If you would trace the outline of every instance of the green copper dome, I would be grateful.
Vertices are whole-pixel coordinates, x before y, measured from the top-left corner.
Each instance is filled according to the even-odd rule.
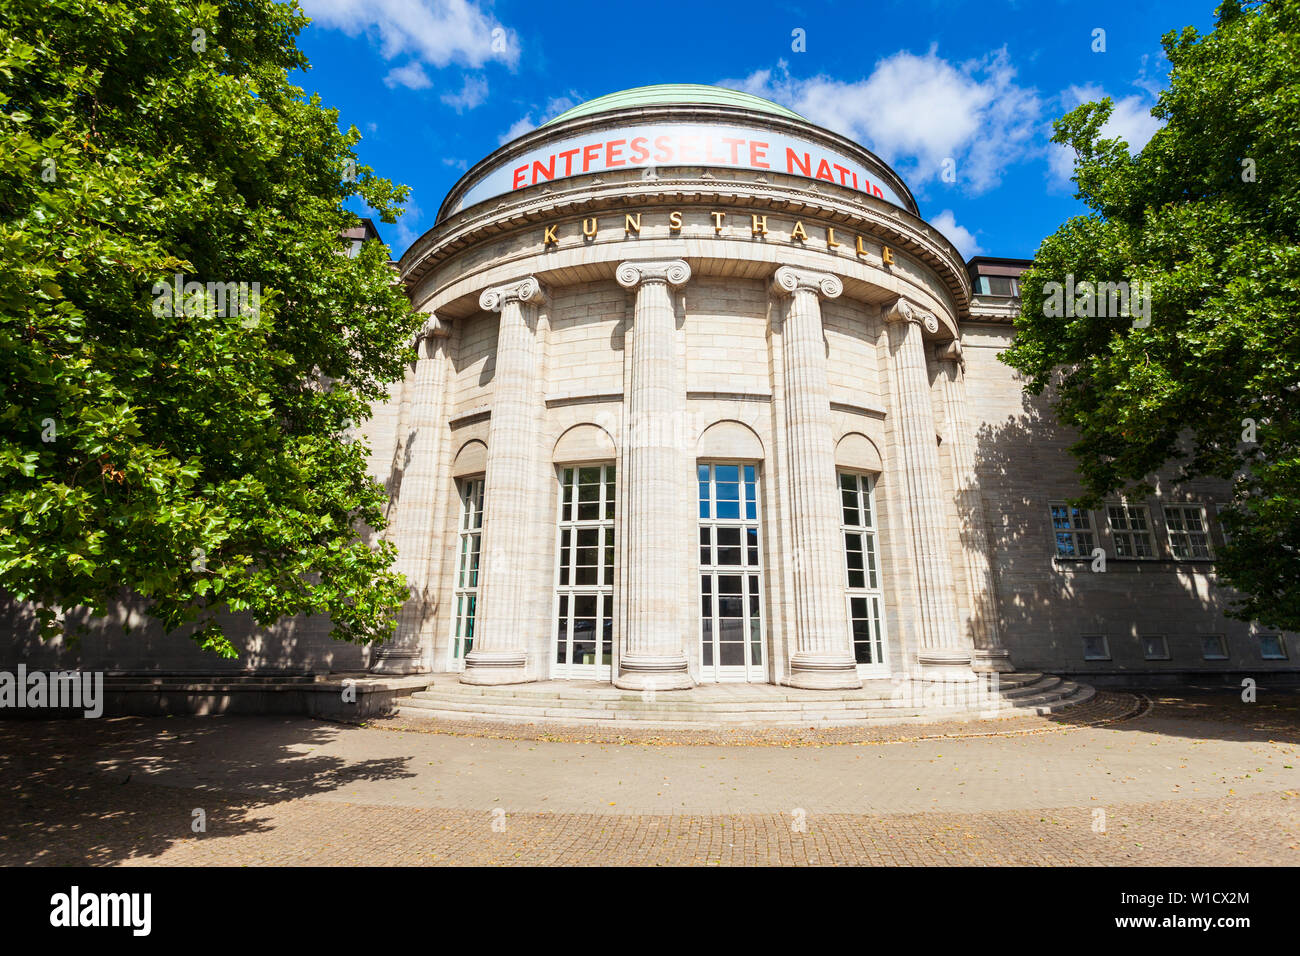
[[[599,97],[572,108],[542,125],[547,126],[567,120],[613,110],[664,105],[696,105],[737,107],[800,120],[805,119],[791,110],[763,98],[747,93],[715,86],[690,84],[660,84],[630,89]]]

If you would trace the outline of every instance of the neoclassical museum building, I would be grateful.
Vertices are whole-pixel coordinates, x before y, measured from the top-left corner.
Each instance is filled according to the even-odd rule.
[[[414,306],[427,317],[418,339],[418,359],[364,428],[373,474],[391,493],[387,528],[412,591],[392,640],[372,649],[332,643],[325,622],[299,619],[247,637],[241,668],[410,674],[453,672],[473,686],[570,679],[667,690],[717,681],[838,689],[903,676],[967,682],[980,672],[1026,670],[1093,675],[1294,672],[1300,642],[1225,617],[1232,596],[1215,579],[1222,484],[1158,482],[1156,496],[1082,511],[1066,503],[1079,492],[1067,434],[998,357],[1012,339],[1023,260],[964,257],[925,219],[903,179],[866,148],[759,97],[715,87],[670,85],[624,91],[585,103],[497,149],[468,170],[445,198],[435,223],[396,263]],[[213,669],[183,638],[86,639],[83,666]]]

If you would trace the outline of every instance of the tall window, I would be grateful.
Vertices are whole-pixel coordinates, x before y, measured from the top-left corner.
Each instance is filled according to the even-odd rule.
[[[1203,507],[1197,504],[1165,505],[1163,509],[1171,552],[1175,558],[1180,560],[1207,559],[1212,557]]]
[[[1154,542],[1148,508],[1144,505],[1131,504],[1126,501],[1107,505],[1107,514],[1117,557],[1148,559],[1155,557]]]
[[[553,675],[558,678],[609,679],[613,658],[612,638],[615,492],[615,468],[612,464],[561,468],[556,617]]]
[[[761,556],[756,467],[749,464],[698,464],[701,621],[701,672],[704,680],[765,681]]]
[[[839,473],[839,483],[847,580],[846,588],[855,658],[861,669],[884,664],[884,645],[882,633],[882,598],[877,553],[873,481],[871,476]]]
[[[1056,556],[1064,558],[1086,558],[1091,557],[1095,541],[1090,512],[1061,503],[1051,503],[1050,508],[1055,540]]]
[[[460,517],[458,525],[458,552],[454,594],[454,613],[453,632],[450,650],[450,664],[453,669],[462,669],[465,656],[472,648],[480,563],[484,486],[483,478],[459,481]]]

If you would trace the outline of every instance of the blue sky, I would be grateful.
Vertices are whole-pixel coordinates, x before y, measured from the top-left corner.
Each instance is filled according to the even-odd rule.
[[[1212,29],[1215,0],[990,0],[986,3],[922,0],[767,5],[753,2],[525,2],[517,0],[299,0],[313,22],[299,38],[313,68],[297,82],[341,112],[341,125],[361,129],[360,158],[383,175],[413,188],[407,214],[395,225],[377,224],[396,257],[434,223],[437,207],[465,169],[503,143],[575,104],[618,90],[655,83],[708,83],[742,89],[773,99],[873,150],[897,169],[917,197],[922,215],[946,234],[963,253],[1031,257],[1039,241],[1080,208],[1069,181],[1070,155],[1050,142],[1051,120],[1083,101],[1109,95],[1118,103],[1111,129],[1140,149],[1157,127],[1149,111],[1169,72],[1159,44],[1162,33],[1188,25]],[[954,160],[955,183],[943,179],[945,159]],[[1094,52],[1095,30],[1104,30],[1104,52]],[[803,31],[805,50],[796,51],[795,30]]]

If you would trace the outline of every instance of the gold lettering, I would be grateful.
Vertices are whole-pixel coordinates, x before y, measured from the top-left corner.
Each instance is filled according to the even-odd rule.
[[[558,243],[557,230],[557,225],[552,225],[545,228],[544,237],[544,245],[554,243]]]
[[[625,235],[629,234],[634,231],[639,235],[641,228],[641,223],[642,213],[637,213],[634,218],[632,214],[625,214]]]
[[[841,246],[841,243],[837,242],[834,237],[834,232],[833,228],[828,227],[826,231],[827,233],[827,244],[828,248],[832,248]]]
[[[678,211],[671,211],[669,218],[669,226],[671,231],[679,231],[682,227],[682,214]]]
[[[598,226],[596,217],[589,218],[584,218],[582,226],[583,235],[588,238],[595,238]]]
[[[725,213],[721,212],[712,212],[711,214],[714,220],[714,224],[715,232],[721,232],[723,227],[723,220],[725,217]]]
[[[808,238],[807,233],[801,221],[796,221],[796,222],[791,232],[791,241],[798,239],[805,242]]]
[[[867,254],[867,250],[864,245],[862,237],[859,235],[856,239],[856,254],[859,256],[863,256]]]
[[[890,247],[882,245],[882,264],[887,265],[892,265],[894,261]]]
[[[752,215],[752,236],[764,236],[768,234],[767,223],[767,216]]]

